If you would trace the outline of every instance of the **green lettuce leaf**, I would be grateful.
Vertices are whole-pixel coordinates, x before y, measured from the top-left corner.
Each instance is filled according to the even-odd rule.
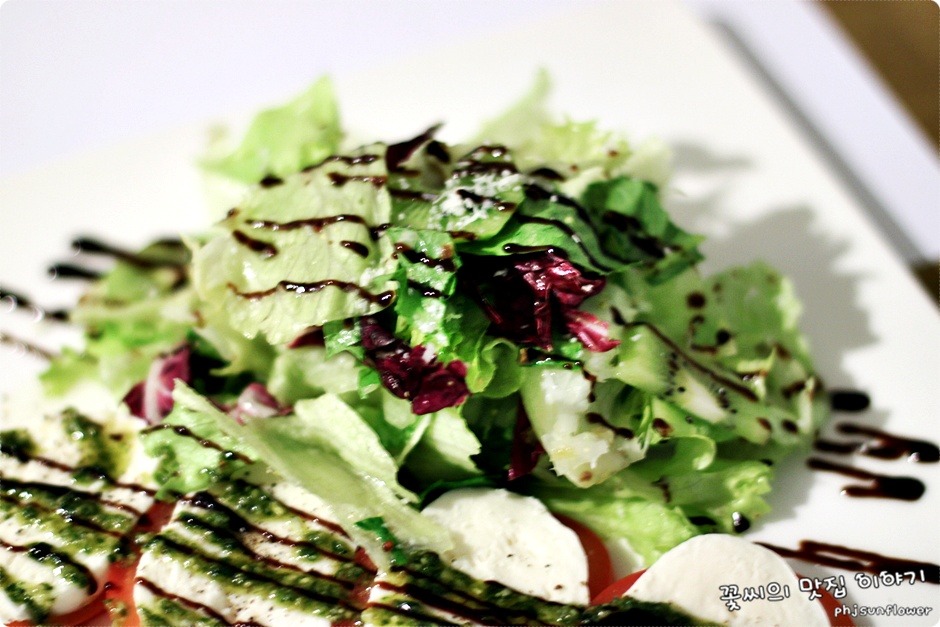
[[[436,482],[457,482],[482,475],[472,459],[481,452],[481,444],[469,428],[457,408],[447,408],[430,415],[430,423],[412,452],[405,460],[405,468],[426,486]]]
[[[324,76],[298,97],[282,106],[263,111],[254,118],[239,146],[230,154],[205,160],[202,165],[205,169],[245,183],[256,183],[266,176],[284,177],[323,160],[337,152],[343,135],[337,106],[331,81]]]
[[[462,251],[475,254],[501,256],[523,252],[561,250],[571,262],[581,268],[601,274],[605,274],[626,268],[632,260],[621,258],[618,252],[605,250],[598,239],[590,217],[580,206],[559,196],[547,193],[539,196],[527,198],[502,230],[496,236],[483,240],[475,240],[463,246]]]
[[[158,461],[153,476],[160,486],[158,498],[204,490],[220,482],[237,477],[257,460],[256,452],[224,432],[225,423],[231,420],[200,395],[178,380],[173,391],[174,409],[159,425],[144,430],[140,437],[146,452]]]
[[[359,156],[330,160],[317,167],[286,178],[281,184],[258,187],[222,222],[220,232],[195,251],[193,262],[193,283],[205,307],[204,314],[210,323],[217,317],[249,339],[262,333],[271,344],[286,344],[312,326],[375,312],[393,303],[396,285],[389,278],[395,266],[388,240],[377,235],[379,227],[388,223],[390,207],[387,191],[380,185],[386,174],[383,161],[367,148]]]
[[[292,404],[302,399],[316,397],[328,392],[335,394],[346,400],[351,402],[358,392],[359,373],[361,366],[352,356],[346,353],[340,353],[328,358],[324,347],[315,346],[279,350],[268,373],[267,389],[284,404]]]
[[[276,418],[248,420],[243,426],[229,420],[226,431],[252,448],[274,470],[330,503],[341,524],[354,540],[366,549],[377,564],[385,564],[388,558],[374,536],[356,525],[359,521],[380,517],[395,536],[411,545],[442,551],[450,545],[449,534],[409,505],[417,500],[417,496],[403,488],[396,479],[397,466],[374,432],[356,412],[334,395],[326,394],[315,399],[300,401],[295,406],[295,414]]]
[[[503,147],[483,145],[474,148],[445,168],[437,161],[414,158],[404,165],[408,168],[417,167],[418,176],[399,177],[391,176],[390,183],[395,224],[417,230],[434,230],[448,233],[456,240],[470,240],[485,239],[499,232],[510,218],[524,198],[524,186],[526,179],[518,173],[510,152]]]
[[[103,383],[117,395],[122,396],[135,384],[146,377],[152,361],[162,353],[169,352],[185,340],[189,331],[196,322],[195,310],[196,298],[187,281],[186,264],[190,258],[187,249],[175,241],[157,241],[126,260],[120,259],[112,269],[90,287],[70,314],[70,321],[84,327],[85,347],[79,351],[68,349],[52,361],[48,369],[41,377],[45,390],[49,395],[62,395],[78,382],[89,379]]]
[[[687,233],[674,224],[660,203],[656,187],[650,183],[621,176],[607,181],[595,182],[588,186],[581,199],[594,218],[594,225],[605,251],[616,251],[622,261],[639,264],[645,269],[648,280],[655,283],[663,282],[692,266],[703,258],[696,247],[704,238]]]
[[[571,517],[586,525],[606,541],[624,540],[649,565],[668,550],[700,532],[679,507],[666,501],[663,490],[639,478],[628,469],[600,484],[587,488],[579,488],[562,479],[544,480],[530,488],[533,494],[542,500],[551,511]]]

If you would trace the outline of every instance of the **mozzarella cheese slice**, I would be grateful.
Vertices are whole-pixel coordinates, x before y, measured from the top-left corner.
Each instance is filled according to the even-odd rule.
[[[441,556],[454,567],[480,580],[492,580],[524,593],[561,603],[586,605],[589,600],[587,558],[576,534],[557,520],[539,500],[502,490],[483,488],[468,488],[448,492],[424,509],[423,513],[451,531],[454,538],[454,547]]]
[[[737,537],[721,534],[709,534],[692,538],[665,554],[642,575],[629,591],[628,595],[639,600],[668,603],[685,612],[709,622],[727,625],[799,625],[803,627],[826,626],[830,623],[820,603],[809,600],[807,593],[801,592],[797,576],[785,561],[772,551]],[[780,587],[780,595],[789,594],[780,600],[771,600],[768,591],[770,583]],[[743,599],[745,588],[763,594],[764,598]]]

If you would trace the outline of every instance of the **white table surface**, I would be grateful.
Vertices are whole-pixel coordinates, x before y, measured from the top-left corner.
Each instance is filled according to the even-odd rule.
[[[323,73],[348,74],[401,60],[454,43],[581,9],[592,0],[411,0],[407,2],[280,0],[148,0],[9,0],[0,4],[0,177],[20,174],[88,151],[238,111],[245,111],[287,98]],[[686,0],[687,5],[726,34],[729,45],[745,51],[761,78],[776,85],[784,101],[857,194],[903,257],[909,262],[940,257],[940,170],[935,152],[880,81],[817,6],[795,1]]]

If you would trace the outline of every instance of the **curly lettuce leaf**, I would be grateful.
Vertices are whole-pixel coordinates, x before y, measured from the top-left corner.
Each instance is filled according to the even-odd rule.
[[[405,166],[416,168],[417,176],[391,176],[390,183],[395,224],[417,230],[435,230],[450,234],[454,239],[463,241],[489,238],[499,232],[510,218],[524,198],[525,177],[519,174],[510,151],[500,145],[482,145],[472,149],[453,163],[442,164],[438,161],[420,157],[425,154],[419,151]]]
[[[224,432],[225,423],[231,420],[203,397],[178,380],[173,391],[174,409],[159,425],[144,430],[140,437],[146,452],[158,461],[153,476],[160,486],[158,497],[162,498],[182,493],[189,493],[206,489],[217,483],[238,476],[257,460],[256,452]]]
[[[325,77],[317,81],[303,93],[284,105],[263,111],[254,118],[240,144],[229,154],[204,160],[202,165],[205,169],[245,183],[256,183],[266,176],[284,177],[323,160],[337,152],[343,136],[338,109],[331,80]]]
[[[686,233],[674,224],[660,202],[656,186],[644,181],[620,176],[611,180],[596,182],[588,186],[581,199],[593,218],[593,225],[605,251],[616,251],[621,260],[639,265],[645,270],[649,281],[656,283],[665,281],[694,265],[703,258],[697,248],[703,237]]]
[[[394,266],[387,238],[378,236],[381,227],[389,222],[390,202],[383,183],[386,172],[382,159],[367,151],[354,157],[333,159],[275,184],[257,187],[221,224],[219,232],[193,253],[193,281],[210,322],[216,316],[249,339],[262,334],[272,344],[286,344],[312,326],[375,312],[393,303],[396,285],[389,278]]]
[[[334,395],[326,394],[315,399],[300,401],[295,406],[295,414],[273,418],[249,420],[242,426],[230,420],[225,431],[250,446],[274,470],[330,503],[342,526],[356,542],[365,548],[377,563],[384,564],[387,558],[380,543],[356,524],[363,520],[380,517],[396,536],[411,545],[442,551],[450,545],[449,534],[409,505],[417,501],[417,496],[402,487],[397,480],[397,466],[374,432],[355,411]]]
[[[121,395],[146,376],[153,359],[182,343],[195,322],[196,297],[187,281],[188,251],[177,240],[159,241],[123,258],[85,293],[69,316],[70,321],[82,326],[85,332],[85,346],[80,352],[69,348],[52,361],[48,369],[41,377],[46,393],[56,396],[61,395],[83,380],[93,380],[103,383],[117,395]]]

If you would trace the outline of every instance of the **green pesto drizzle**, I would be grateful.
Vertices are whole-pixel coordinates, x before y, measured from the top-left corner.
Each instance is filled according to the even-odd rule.
[[[99,470],[109,477],[117,477],[126,465],[127,457],[126,447],[120,447],[108,438],[103,426],[80,414],[75,410],[70,408],[64,411],[61,417],[63,428],[70,439],[78,444],[81,452],[81,457],[78,466],[82,468],[91,468]]]
[[[219,627],[227,624],[190,609],[175,600],[157,597],[156,601],[137,607],[138,613],[142,619],[142,624],[152,627],[175,627],[181,625],[187,625],[205,627]]]
[[[0,431],[0,453],[23,461],[31,456],[35,453],[36,446],[34,442],[27,431],[23,429],[13,429]]]
[[[21,503],[9,497],[0,495],[0,511],[5,519],[14,519],[26,526],[33,526],[53,534],[66,546],[70,547],[69,551],[85,554],[105,553],[113,561],[126,555],[128,551],[125,539],[120,533],[105,531],[88,522],[72,519],[67,515],[35,503]]]
[[[176,559],[192,572],[208,577],[232,594],[241,593],[269,599],[279,605],[292,609],[303,611],[335,621],[355,617],[355,611],[344,604],[345,589],[341,586],[306,574],[270,568],[246,556],[235,553],[226,554],[224,558],[206,555],[188,540],[171,531],[166,531],[148,540],[145,550]],[[198,537],[197,541],[214,543],[217,531],[207,531]]]
[[[13,603],[24,607],[31,620],[39,624],[48,616],[54,602],[51,585],[44,583],[27,587],[21,582],[14,578],[0,565],[0,588]]]
[[[34,504],[44,509],[58,512],[67,517],[91,523],[104,531],[126,533],[132,529],[137,518],[127,513],[120,513],[108,510],[95,495],[72,489],[66,486],[58,486],[20,481],[4,478],[0,495],[17,501],[23,504]]]

